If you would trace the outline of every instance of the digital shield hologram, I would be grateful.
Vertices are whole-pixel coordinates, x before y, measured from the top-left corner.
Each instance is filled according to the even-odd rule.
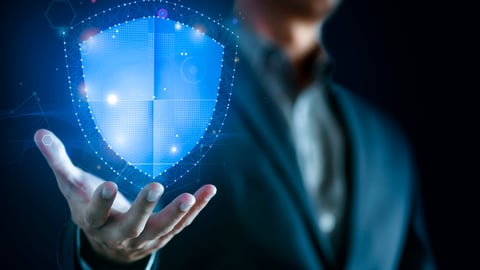
[[[230,30],[211,18],[178,3],[165,1],[135,1],[117,6],[92,16],[69,28],[64,34],[65,56],[73,105],[79,126],[92,149],[99,157],[118,177],[116,181],[121,191],[130,198],[134,198],[142,187],[152,181],[158,181],[167,188],[176,184],[194,167],[199,165],[221,132],[231,99],[237,50],[237,36]]]

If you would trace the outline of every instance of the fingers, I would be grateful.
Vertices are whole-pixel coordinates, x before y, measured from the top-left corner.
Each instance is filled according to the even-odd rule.
[[[157,239],[155,242],[156,248],[161,248],[167,244],[174,236],[182,231],[185,227],[189,226],[202,210],[203,210],[210,200],[216,193],[216,187],[212,185],[205,185],[194,194],[197,202],[190,210],[174,227],[171,231]]]
[[[143,230],[156,205],[164,190],[163,186],[157,182],[153,182],[143,189],[137,197],[132,206],[125,215],[125,219],[122,221],[122,225],[120,233],[123,237],[130,238],[134,238],[138,237]]]
[[[111,182],[105,182],[96,189],[85,211],[85,223],[86,229],[98,228],[102,226],[107,220],[109,216],[115,197],[117,193],[118,189],[115,183]]]
[[[170,232],[176,225],[185,215],[195,203],[195,198],[193,195],[186,193],[180,195],[168,205],[158,213],[150,217],[144,230],[139,237],[135,240],[136,245],[140,245],[144,242],[158,238]]]
[[[208,203],[208,202],[216,193],[216,187],[212,185],[205,185],[196,192],[193,196],[189,194],[183,194],[178,197],[160,212],[155,215],[149,220],[144,232],[139,237],[136,244],[140,245],[144,242],[149,240],[158,239],[157,243],[162,246],[172,238],[176,234],[191,223],[200,212]]]
[[[217,190],[215,186],[211,185],[205,185],[197,191],[194,195],[196,199],[196,203],[190,210],[187,215],[183,217],[169,234],[173,234],[174,235],[178,233],[193,222],[193,221],[198,215],[205,207],[213,196],[215,195]]]

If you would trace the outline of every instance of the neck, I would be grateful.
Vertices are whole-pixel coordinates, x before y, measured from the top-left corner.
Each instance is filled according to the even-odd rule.
[[[279,46],[283,49],[287,56],[294,66],[301,65],[306,59],[319,45],[320,23],[316,22],[293,21],[289,22],[283,21],[282,24],[275,22],[273,24],[269,22],[264,22],[262,27],[258,27],[260,34]]]

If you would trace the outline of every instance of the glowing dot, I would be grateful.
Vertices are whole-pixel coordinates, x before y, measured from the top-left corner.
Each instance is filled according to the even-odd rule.
[[[167,10],[162,8],[163,9],[159,9],[157,14],[160,18],[164,19],[168,17],[168,13]]]
[[[178,21],[176,24],[175,22],[175,29],[177,30],[181,30],[182,26]]]
[[[107,102],[112,105],[116,104],[118,101],[118,97],[116,95],[112,94],[107,97]]]
[[[176,134],[175,137],[178,138],[179,136],[179,134]]]
[[[174,145],[172,148],[171,146],[171,151],[172,153],[176,153],[177,151],[177,149]]]
[[[114,35],[112,35],[112,38],[115,39],[117,37]]]
[[[204,35],[204,28],[200,25],[195,25],[194,27],[195,31],[193,33],[193,38],[198,41],[202,39]]]

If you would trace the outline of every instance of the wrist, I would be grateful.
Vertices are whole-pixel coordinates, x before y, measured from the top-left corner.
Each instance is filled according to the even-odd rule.
[[[127,269],[132,270],[141,269],[143,270],[148,265],[152,255],[146,255],[142,257],[135,257],[129,256],[118,251],[114,251],[103,245],[93,240],[90,240],[86,234],[80,229],[80,257],[93,269],[119,269],[117,270]]]

